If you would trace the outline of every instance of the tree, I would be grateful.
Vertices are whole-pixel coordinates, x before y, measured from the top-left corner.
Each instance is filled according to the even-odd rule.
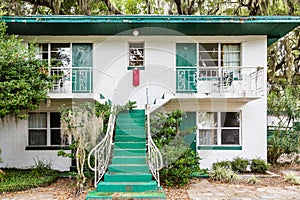
[[[62,106],[60,110],[61,114],[61,130],[62,138],[65,138],[67,135],[67,138],[72,139],[72,145],[74,151],[74,155],[65,153],[64,151],[60,151],[58,155],[74,158],[76,159],[77,176],[77,193],[82,193],[87,179],[85,173],[87,153],[94,147],[99,138],[99,136],[103,127],[103,117],[107,111],[99,112],[99,118],[96,114],[95,105],[88,102],[86,103],[75,103],[70,107]],[[101,112],[103,115],[102,117]]]
[[[35,58],[35,52],[34,48],[28,48],[22,44],[22,41],[16,36],[6,34],[6,26],[4,22],[0,22],[0,117],[3,118],[9,115],[13,115],[18,119],[22,119],[26,117],[26,111],[38,108],[39,104],[47,99],[47,92],[51,84],[51,79],[47,72],[48,66],[42,61]]]

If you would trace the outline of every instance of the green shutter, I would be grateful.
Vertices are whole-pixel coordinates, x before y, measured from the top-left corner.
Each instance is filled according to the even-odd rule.
[[[92,71],[93,67],[93,59],[92,44],[88,44],[79,43],[75,44],[72,44],[72,65],[73,63],[72,70],[72,92],[75,93],[91,93],[93,88],[92,89],[93,75]]]
[[[197,58],[196,54],[197,52],[197,48],[195,43],[179,43],[177,44],[176,45],[176,92],[179,93],[196,93],[197,91]]]

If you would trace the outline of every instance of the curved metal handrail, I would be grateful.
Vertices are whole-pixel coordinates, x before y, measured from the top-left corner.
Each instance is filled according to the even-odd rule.
[[[147,161],[148,161],[149,168],[153,176],[157,182],[158,183],[158,187],[160,187],[160,181],[159,172],[163,167],[163,161],[161,152],[159,150],[152,139],[150,128],[150,107],[147,103],[146,107],[147,119],[147,134],[148,144],[147,142],[148,150],[148,154],[147,152],[148,157]]]
[[[98,181],[99,183],[101,179],[104,175],[109,164],[112,150],[113,142],[113,136],[114,128],[116,117],[114,105],[112,105],[108,124],[108,128],[105,136],[90,152],[88,156],[88,164],[89,168],[95,172],[95,175],[94,184],[96,188]],[[93,154],[94,158],[94,166],[91,165],[91,160]]]

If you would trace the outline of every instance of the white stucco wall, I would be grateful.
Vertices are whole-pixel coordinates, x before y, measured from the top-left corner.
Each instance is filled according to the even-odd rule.
[[[0,147],[2,151],[1,157],[4,163],[0,163],[0,168],[29,168],[35,166],[35,161],[44,161],[44,163],[51,163],[53,169],[61,171],[70,171],[71,161],[69,158],[59,157],[57,155],[57,150],[25,150],[26,146],[28,146],[28,120],[21,120],[16,123],[15,118],[5,118],[0,126]],[[53,101],[53,105],[48,108],[46,106],[42,105],[38,111],[42,112],[49,111],[57,111],[57,107],[63,103],[54,103]]]

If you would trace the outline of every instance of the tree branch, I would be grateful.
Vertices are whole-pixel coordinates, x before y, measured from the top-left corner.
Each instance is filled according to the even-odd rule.
[[[118,9],[111,4],[110,0],[102,0],[106,5],[108,7],[109,11],[113,13],[114,14],[122,14]]]

